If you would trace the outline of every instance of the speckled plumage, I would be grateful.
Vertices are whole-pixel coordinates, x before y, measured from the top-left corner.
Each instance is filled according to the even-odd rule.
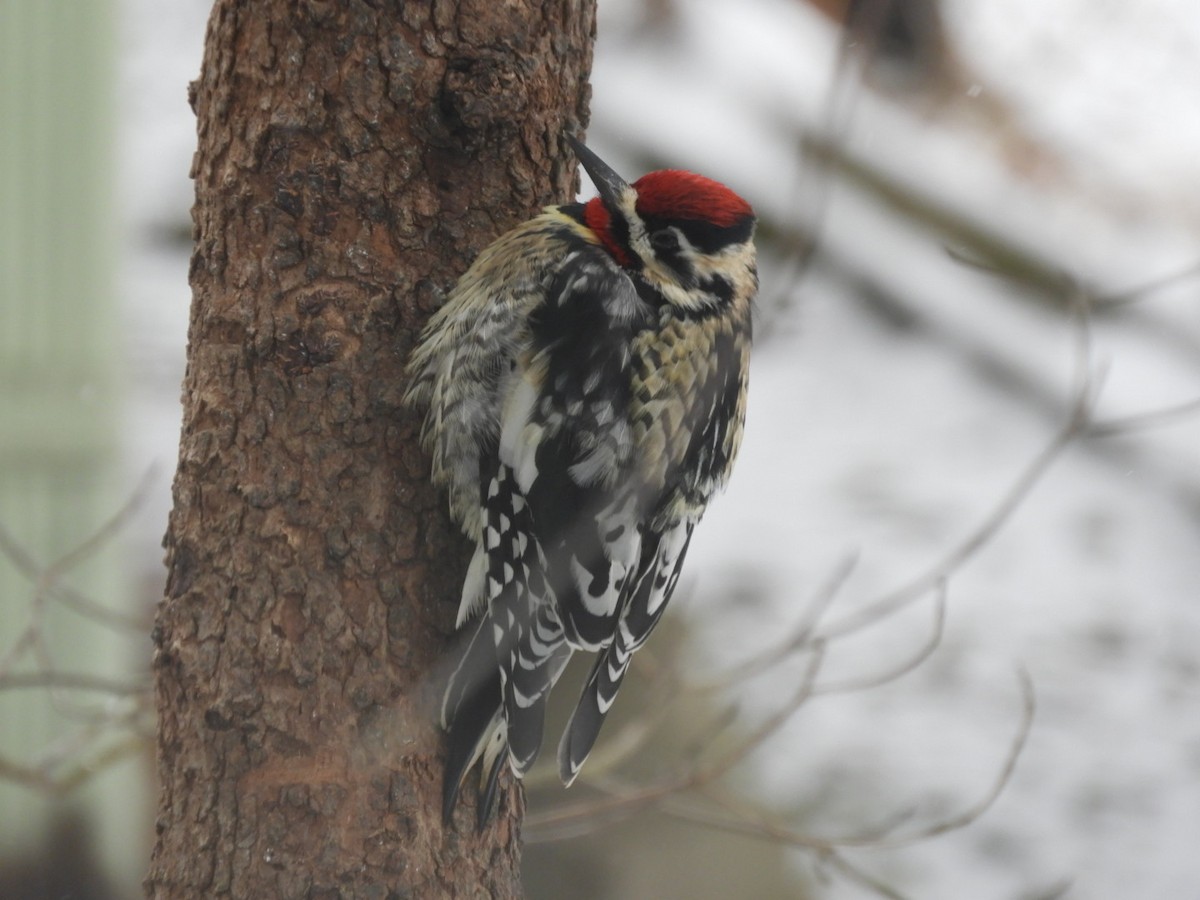
[[[421,438],[432,459],[433,480],[448,491],[451,514],[478,547],[464,582],[458,623],[472,630],[446,693],[441,717],[451,736],[444,813],[451,817],[463,774],[482,756],[481,825],[493,804],[497,774],[506,757],[520,776],[539,754],[545,698],[574,650],[596,652],[597,661],[559,748],[560,775],[570,784],[589,752],[630,660],[658,621],[675,586],[692,532],[713,493],[726,482],[740,443],[745,414],[752,299],[757,288],[751,207],[725,187],[693,174],[665,170],[626,184],[580,144],[575,147],[602,193],[591,202],[548,209],[485,248],[433,317],[411,359],[409,401],[428,409]]]

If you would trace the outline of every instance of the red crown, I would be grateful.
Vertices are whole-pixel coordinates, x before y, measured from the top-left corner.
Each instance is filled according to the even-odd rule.
[[[637,208],[640,215],[670,219],[686,219],[707,222],[726,228],[755,215],[751,206],[741,197],[722,184],[706,177],[682,170],[660,170],[643,175],[633,185],[638,195]]]

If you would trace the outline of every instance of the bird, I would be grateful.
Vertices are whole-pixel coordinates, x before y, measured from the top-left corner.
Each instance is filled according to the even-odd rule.
[[[758,289],[754,210],[746,200],[716,180],[681,169],[653,170],[629,184],[582,142],[568,134],[563,138],[596,186],[595,198],[551,207],[501,236],[478,255],[424,328],[408,362],[405,402],[425,411],[420,440],[432,463],[431,480],[447,492],[450,515],[476,546],[463,581],[456,626],[463,632],[439,715],[449,744],[443,783],[443,820],[451,824],[467,772],[480,762],[477,826],[482,830],[494,811],[499,776],[506,762],[518,778],[526,774],[541,750],[547,698],[573,653],[595,654],[593,665],[558,747],[559,776],[569,787],[590,753],[631,661],[659,621],[676,587],[694,529],[715,493],[726,485],[742,440],[746,412],[753,301]]]

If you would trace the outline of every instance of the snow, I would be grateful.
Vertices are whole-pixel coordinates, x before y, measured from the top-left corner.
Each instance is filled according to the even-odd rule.
[[[1200,112],[1200,14],[1191,0],[950,2],[945,15],[954,43],[976,80],[945,106],[846,84],[826,22],[791,0],[690,0],[666,5],[675,18],[651,27],[635,0],[602,1],[591,145],[631,177],[648,161],[697,169],[732,184],[773,221],[819,226],[824,254],[798,280],[778,247],[763,254],[764,293],[745,446],[731,485],[698,529],[675,614],[697,629],[695,661],[745,659],[803,614],[805,600],[851,552],[858,561],[827,622],[934,567],[991,511],[1060,427],[1071,406],[1078,330],[1056,307],[1017,285],[951,258],[947,233],[919,225],[796,153],[800,132],[824,133],[850,153],[1103,296],[1195,267],[1200,255]],[[759,797],[822,810],[802,826],[832,835],[914,808],[914,825],[974,803],[994,780],[1022,714],[1017,669],[1029,672],[1038,697],[1033,730],[1011,781],[993,807],[970,827],[900,849],[854,852],[854,860],[913,897],[1032,898],[1070,884],[1068,897],[1175,899],[1200,892],[1200,657],[1200,555],[1197,551],[1200,414],[1115,436],[1077,440],[1054,464],[993,540],[948,578],[946,635],[930,661],[891,686],[815,698],[756,759],[745,780]],[[144,520],[147,546],[156,548],[167,508],[187,314],[186,253],[149,237],[163,223],[185,227],[194,127],[185,88],[198,69],[206,1],[177,0],[169,16],[147,0],[125,0],[124,155],[130,376],[136,388],[128,456],[133,473],[155,460],[164,468],[161,493]],[[1091,368],[1102,381],[1098,419],[1136,415],[1200,398],[1200,278],[1184,277],[1093,323]],[[866,676],[918,646],[930,628],[931,599],[834,647],[825,678]],[[985,99],[1000,98],[1013,114],[1003,124],[975,115]],[[821,895],[834,900],[870,895],[834,876]],[[883,289],[883,305],[865,300],[863,283]]]

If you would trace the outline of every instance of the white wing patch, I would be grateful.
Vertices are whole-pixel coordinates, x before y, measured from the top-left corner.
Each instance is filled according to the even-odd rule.
[[[536,455],[545,431],[544,427],[532,421],[541,390],[541,373],[539,368],[535,365],[526,368],[522,373],[511,378],[502,414],[498,457],[500,461],[512,469],[518,486],[524,492],[528,492],[538,474]]]

